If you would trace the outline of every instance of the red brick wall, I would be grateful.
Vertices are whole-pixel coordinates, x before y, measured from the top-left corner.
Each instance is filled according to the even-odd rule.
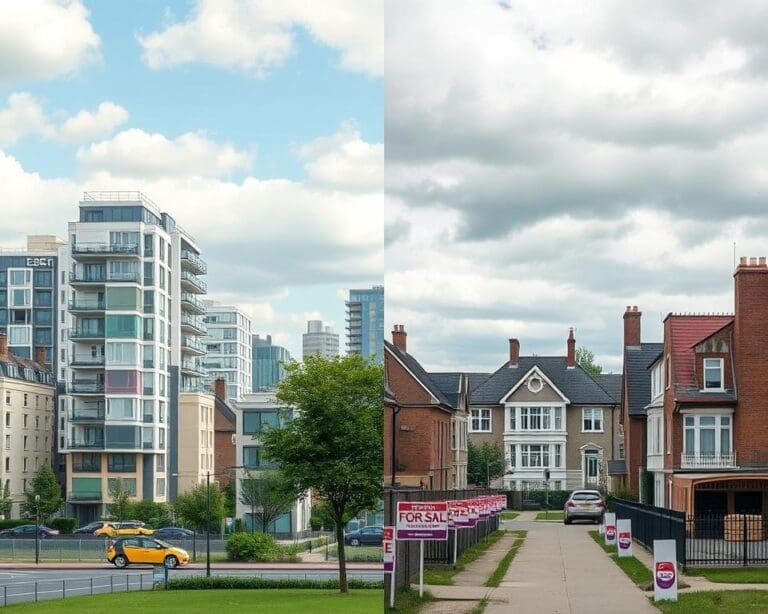
[[[727,389],[733,389],[733,380],[730,356],[729,353],[697,352],[695,356],[695,375],[697,384],[701,390],[704,386],[704,381],[703,366],[705,358],[719,358],[723,359],[724,371],[724,387]]]
[[[227,468],[242,464],[236,462],[236,447],[232,441],[232,436],[235,432],[235,425],[233,425],[218,411],[214,409],[214,469],[218,475],[219,482],[224,485],[228,482],[229,476]]]

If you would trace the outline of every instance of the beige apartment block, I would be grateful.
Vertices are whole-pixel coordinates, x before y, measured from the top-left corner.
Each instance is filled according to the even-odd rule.
[[[47,367],[42,363],[16,357],[8,352],[6,333],[0,333],[0,402],[2,402],[3,414],[0,424],[0,439],[3,443],[3,459],[0,465],[0,486],[8,486],[13,504],[10,515],[19,519],[26,489],[40,467],[51,462],[51,452],[53,444],[54,410],[54,379]]]
[[[189,490],[197,484],[205,481],[207,472],[214,473],[214,397],[212,393],[194,392],[180,394],[179,399],[178,428],[178,492],[182,494]]]

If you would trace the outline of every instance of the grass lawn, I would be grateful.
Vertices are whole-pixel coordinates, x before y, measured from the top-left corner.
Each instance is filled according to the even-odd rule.
[[[528,532],[522,529],[521,531],[515,531],[517,538],[507,554],[502,559],[493,573],[485,583],[485,586],[492,587],[498,587],[506,574],[512,561],[522,545]]]
[[[504,520],[513,520],[519,516],[519,514],[520,513],[516,512],[505,511],[501,513],[501,519]]]
[[[466,566],[474,561],[486,551],[491,546],[497,542],[501,537],[505,535],[506,531],[496,531],[491,533],[486,541],[480,542],[471,547],[459,556],[455,568],[427,569],[424,570],[424,583],[435,585],[453,585],[453,576],[457,573],[465,569]]]
[[[712,582],[721,583],[768,583],[768,568],[689,568],[684,575],[691,576],[702,576]]]
[[[292,589],[259,589],[261,590],[159,591],[132,592],[129,597],[121,593],[71,598],[8,606],[5,610],[13,612],[55,613],[62,612],[93,614],[113,611],[126,614],[162,613],[182,611],[186,614],[209,613],[214,607],[216,611],[245,612],[258,610],[259,614],[272,614],[294,612],[305,614],[330,614],[343,611],[347,614],[363,614],[383,610],[383,590],[356,590],[344,595],[332,590]]]
[[[564,518],[564,511],[553,511],[551,510],[547,512],[541,512],[537,513],[535,520],[557,520],[562,521]]]
[[[737,614],[768,611],[768,591],[756,590],[746,590],[742,591],[709,591],[678,594],[678,602],[660,602],[655,604],[664,614],[686,614],[690,613],[701,614]]]
[[[394,610],[389,610],[388,603],[384,609],[387,612],[393,612],[397,614],[417,614],[424,604],[428,603],[434,600],[433,596],[428,591],[424,591],[423,597],[419,599],[418,590],[404,589],[398,592],[396,596]]]
[[[604,537],[600,535],[598,531],[589,531],[590,535],[597,544],[606,552],[610,554],[613,560],[635,584],[642,585],[651,583],[653,578],[650,570],[640,561],[634,557],[625,557],[619,558],[616,546],[609,546],[604,544]]]
[[[365,561],[374,562],[383,561],[383,551],[381,547],[373,546],[345,546],[345,550],[346,560],[351,562],[358,561]],[[337,548],[334,546],[328,549],[328,556],[329,560],[336,560],[338,556]]]

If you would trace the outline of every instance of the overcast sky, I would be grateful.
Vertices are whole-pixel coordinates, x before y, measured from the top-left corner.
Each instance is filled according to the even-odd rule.
[[[268,333],[298,356],[306,318],[331,320],[344,339],[344,298],[347,288],[381,283],[383,268],[383,0],[326,0],[322,2],[255,0],[6,0],[0,13],[0,247],[22,246],[27,233],[66,235],[66,223],[77,217],[77,203],[85,190],[141,190],[196,237],[208,263],[209,297],[238,304],[253,316],[255,333]]]
[[[607,370],[620,370],[623,307],[636,303],[644,314],[644,341],[660,341],[662,316],[671,311],[732,311],[733,242],[738,255],[756,256],[768,253],[768,41],[768,3],[743,1],[735,5],[716,1],[596,2],[395,0],[386,4],[385,132],[386,152],[386,249],[387,325],[405,323],[410,351],[430,369],[495,369],[506,360],[509,337],[519,337],[523,354],[564,355],[568,326],[576,327],[577,344],[589,347]]]

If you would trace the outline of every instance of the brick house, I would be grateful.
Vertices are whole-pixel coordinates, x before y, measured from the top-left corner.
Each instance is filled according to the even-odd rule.
[[[646,447],[647,467],[654,477],[653,504],[694,514],[765,513],[768,509],[768,422],[765,418],[765,403],[768,396],[768,381],[765,377],[765,354],[768,347],[768,325],[764,317],[768,310],[768,269],[765,258],[742,259],[734,274],[735,315],[668,315],[664,322],[663,352],[648,366],[652,384],[646,407]]]
[[[507,470],[501,481],[505,489],[522,490],[541,487],[545,468],[550,469],[550,485],[554,489],[608,486],[608,462],[617,460],[621,449],[618,393],[622,376],[610,374],[594,378],[576,363],[574,334],[571,328],[568,339],[566,356],[520,356],[520,342],[516,339],[509,340],[509,359],[495,372],[469,391],[470,428],[470,439],[476,444],[489,440],[502,446],[507,462]]]
[[[384,407],[384,483],[391,484],[394,476],[395,484],[440,490],[465,487],[466,483],[466,408],[466,398],[468,390],[467,376],[459,374],[440,374],[433,379],[415,358],[407,352],[405,328],[401,325],[395,325],[391,343],[384,341],[386,389]]]
[[[234,469],[230,469],[237,466],[235,438],[237,420],[235,410],[227,399],[227,388],[226,381],[222,378],[217,378],[214,382],[215,403],[214,408],[214,469],[217,479],[222,486],[227,484]]]

